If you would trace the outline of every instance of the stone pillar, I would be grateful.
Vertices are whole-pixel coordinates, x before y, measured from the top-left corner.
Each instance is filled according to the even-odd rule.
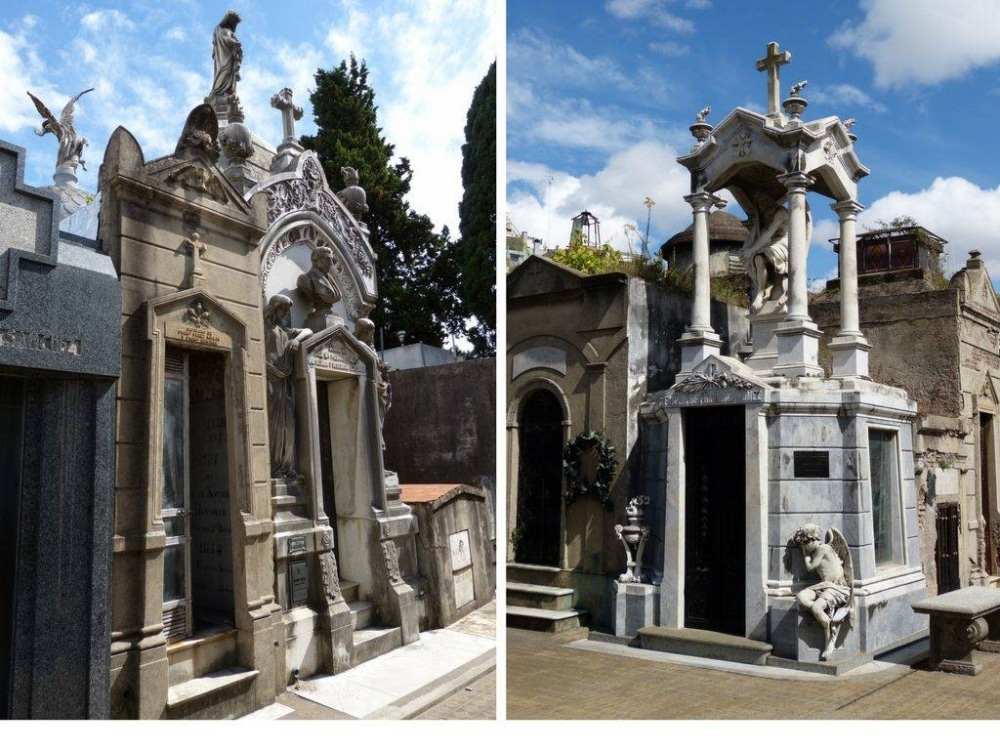
[[[833,355],[833,376],[869,378],[868,355],[871,348],[860,330],[858,294],[856,242],[856,215],[864,206],[852,200],[844,200],[831,205],[840,218],[840,247],[839,270],[841,303],[840,310],[840,331],[830,344]]]
[[[818,344],[821,333],[811,319],[808,312],[807,263],[808,250],[806,192],[814,180],[802,171],[777,176],[779,180],[787,189],[789,208],[789,246],[788,309],[785,321],[776,328],[775,335],[778,339],[778,360],[774,373],[790,376],[820,376],[823,371],[818,362]]]
[[[691,322],[679,340],[682,358],[681,371],[678,375],[678,381],[691,371],[693,367],[711,354],[716,354],[721,350],[722,340],[713,330],[710,318],[710,288],[708,215],[712,206],[723,207],[725,203],[709,193],[704,191],[684,197],[693,208],[693,258],[694,290]]]

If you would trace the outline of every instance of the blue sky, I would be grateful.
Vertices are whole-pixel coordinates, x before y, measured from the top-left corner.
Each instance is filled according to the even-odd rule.
[[[93,193],[107,138],[121,124],[137,137],[148,160],[172,152],[188,112],[209,93],[212,74],[212,31],[230,7],[243,17],[236,32],[244,47],[244,61],[238,90],[249,127],[273,146],[281,140],[281,115],[269,106],[270,95],[289,85],[306,113],[296,126],[299,133],[315,133],[309,96],[317,68],[333,69],[352,52],[367,60],[384,136],[396,146],[396,155],[410,158],[415,173],[409,198],[412,207],[458,234],[457,206],[461,198],[461,153],[466,115],[474,90],[497,55],[495,33],[498,15],[494,0],[297,0],[157,1],[44,3],[4,0],[0,22],[0,138],[28,149],[26,181],[34,185],[51,185],[57,145],[54,136],[37,137],[33,131],[42,121],[25,92],[30,90],[58,115],[67,100],[85,88],[97,88],[78,102],[74,126],[91,144],[84,155],[89,171],[77,170],[81,187]]]
[[[859,183],[859,226],[910,214],[929,230],[947,239],[950,269],[962,267],[970,249],[982,250],[994,282],[1000,281],[1000,139],[994,129],[1000,107],[1000,3],[993,0],[829,0],[795,3],[772,0],[507,0],[507,212],[517,227],[556,246],[567,244],[570,217],[587,208],[601,220],[602,239],[624,249],[629,221],[645,232],[647,195],[657,202],[651,213],[650,246],[654,248],[691,223],[687,172],[674,159],[695,144],[688,130],[698,111],[710,104],[709,123],[717,124],[738,105],[760,112],[766,109],[766,75],[754,69],[771,40],[792,53],[792,63],[781,68],[781,97],[793,83],[806,79],[807,121],[832,115],[857,119],[855,152],[872,173]],[[828,199],[812,199],[814,229],[807,273],[814,282],[835,273],[835,258],[827,241],[839,234]],[[642,243],[632,232],[633,248]],[[742,216],[734,200],[729,207]]]

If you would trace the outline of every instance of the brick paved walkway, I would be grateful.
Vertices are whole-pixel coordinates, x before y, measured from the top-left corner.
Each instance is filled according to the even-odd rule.
[[[496,670],[490,672],[414,718],[418,720],[494,720],[496,716]]]
[[[979,653],[984,667],[982,674],[974,678],[893,665],[875,673],[835,678],[808,675],[777,678],[728,672],[576,648],[567,644],[568,638],[507,628],[507,719],[1000,719],[1000,654]]]

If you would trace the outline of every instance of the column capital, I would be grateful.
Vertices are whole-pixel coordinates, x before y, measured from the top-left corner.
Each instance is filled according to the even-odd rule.
[[[706,191],[699,192],[684,196],[684,200],[690,204],[694,211],[708,211],[713,207],[721,209],[726,206],[726,201]]]
[[[848,199],[831,204],[831,208],[842,218],[855,216],[866,208],[865,206],[854,200]]]
[[[791,192],[799,191],[803,192],[815,182],[815,179],[802,171],[795,171],[777,175],[777,180]]]

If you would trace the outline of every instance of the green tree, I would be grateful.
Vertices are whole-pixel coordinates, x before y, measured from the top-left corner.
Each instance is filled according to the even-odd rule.
[[[428,217],[411,210],[406,199],[413,173],[409,160],[402,156],[393,162],[395,146],[385,140],[378,125],[375,93],[368,83],[368,68],[363,60],[359,63],[353,54],[333,70],[317,70],[315,90],[311,96],[318,131],[315,136],[303,136],[302,145],[317,152],[333,190],[344,188],[340,170],[344,165],[356,168],[370,208],[364,219],[370,231],[370,242],[376,254],[376,270],[380,300],[371,317],[383,335],[386,348],[399,344],[396,333],[405,330],[404,343],[420,342],[441,347],[448,335],[462,331],[462,313],[458,290],[458,262],[446,228],[439,235]]]
[[[476,317],[476,324],[465,333],[474,347],[474,356],[493,356],[496,344],[496,263],[495,256],[496,234],[496,65],[495,61],[475,91],[467,117],[462,170],[463,198],[459,206],[460,238],[457,249],[461,266],[461,294],[467,315]]]
[[[622,255],[610,245],[604,244],[599,247],[586,245],[579,230],[573,231],[568,247],[555,250],[551,258],[557,262],[583,272],[590,275],[622,270]]]

